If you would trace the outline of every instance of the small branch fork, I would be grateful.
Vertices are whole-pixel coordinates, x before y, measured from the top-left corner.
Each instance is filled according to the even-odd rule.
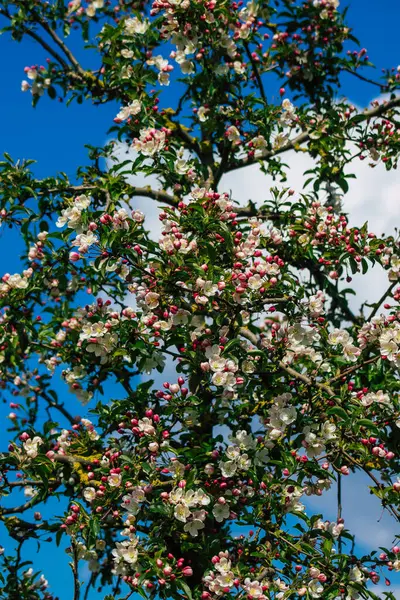
[[[63,41],[59,37],[55,31],[50,27],[46,21],[37,16],[38,22],[41,26],[50,36],[56,44],[63,52],[70,62],[76,71],[80,75],[85,78],[86,72],[81,66],[71,51]]]
[[[100,85],[99,81],[95,80],[91,72],[84,69],[67,46],[50,26],[47,21],[43,19],[38,15],[33,12],[31,12],[32,20],[27,20],[26,23],[20,25],[22,32],[36,41],[59,65],[63,69],[65,76],[72,80],[79,81],[87,86],[94,97],[103,95],[105,93],[115,94],[116,89],[112,88],[106,89]],[[37,23],[49,36],[55,44],[62,51],[62,55],[40,35],[28,25]],[[13,15],[4,9],[0,9],[0,15],[6,18],[7,20],[12,21]]]

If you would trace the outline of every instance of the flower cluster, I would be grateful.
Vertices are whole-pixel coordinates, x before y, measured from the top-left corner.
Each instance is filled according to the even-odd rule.
[[[207,514],[206,510],[202,507],[210,505],[210,498],[203,490],[199,489],[195,491],[192,489],[185,491],[184,480],[179,485],[170,492],[168,496],[168,500],[174,507],[174,517],[179,521],[184,522],[184,531],[188,532],[192,537],[197,537],[200,530],[204,529],[205,525],[204,522],[206,518]]]
[[[165,129],[159,130],[152,128],[141,130],[139,138],[135,138],[133,145],[134,150],[146,156],[152,157],[163,150],[167,143],[168,130]]]

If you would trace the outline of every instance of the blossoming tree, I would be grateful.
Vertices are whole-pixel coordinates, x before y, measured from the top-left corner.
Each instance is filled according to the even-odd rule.
[[[31,37],[48,56],[46,66],[28,66],[21,90],[30,92],[34,104],[52,99],[115,105],[115,123],[103,124],[115,140],[132,148],[127,160],[112,162],[117,142],[90,149],[88,162],[72,181],[63,175],[37,180],[28,161],[15,163],[7,154],[0,166],[0,191],[2,227],[16,227],[26,246],[19,273],[3,275],[0,287],[1,395],[11,406],[7,436],[3,435],[0,459],[1,522],[10,535],[1,548],[0,598],[51,599],[51,590],[26,549],[27,540],[59,545],[72,569],[71,588],[64,597],[86,600],[95,589],[98,597],[200,599],[395,598],[389,591],[378,596],[373,586],[400,569],[399,547],[371,548],[369,554],[360,554],[342,517],[341,479],[362,471],[385,509],[399,522],[400,330],[400,250],[394,236],[379,237],[363,223],[352,229],[340,205],[355,161],[384,162],[388,170],[396,167],[399,154],[400,75],[391,68],[376,82],[365,75],[369,60],[346,26],[336,0],[280,0],[241,2],[206,0],[103,1],[0,0],[2,30],[17,43]],[[231,196],[221,183],[222,176],[254,164],[276,181],[261,205]],[[366,273],[374,265],[388,275],[380,300],[355,311],[348,306],[353,273]],[[376,85],[384,96],[363,111],[351,105],[338,92],[343,72]],[[285,152],[308,153],[315,166],[304,175],[304,188],[292,190],[285,187]],[[337,517],[332,521],[305,508],[304,496],[324,494],[330,488],[337,489]],[[159,240],[146,230],[146,215],[158,209],[162,230]],[[135,176],[152,175],[159,184],[141,187],[131,183]],[[72,393],[82,402],[81,416],[73,416],[68,407]],[[88,46],[95,69],[86,68],[84,46]],[[138,211],[137,197],[146,198],[148,210]],[[103,387],[111,383],[116,399]],[[84,565],[91,575],[83,582]]]

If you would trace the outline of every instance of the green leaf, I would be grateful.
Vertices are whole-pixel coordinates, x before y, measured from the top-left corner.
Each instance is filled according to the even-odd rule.
[[[236,346],[238,346],[242,343],[240,339],[238,338],[233,338],[235,339],[231,339],[224,347],[224,349],[223,353],[229,352],[229,350],[230,350]]]
[[[56,545],[59,546],[64,532],[62,529],[59,529],[56,534]]]
[[[49,88],[47,90],[48,94],[51,99],[55,99],[57,95],[56,90],[53,86],[49,86]]]
[[[179,586],[185,593],[188,599],[188,600],[192,600],[192,593],[188,585],[185,581],[181,580],[179,580]]]
[[[357,424],[358,428],[363,427],[367,428],[370,431],[376,434],[380,434],[380,431],[376,424],[372,421],[368,419],[360,419],[356,421],[356,426]]]
[[[95,543],[96,539],[97,539],[101,529],[98,517],[93,515],[90,516],[88,527],[89,525],[88,545],[91,546]]]
[[[349,417],[349,416],[343,408],[338,406],[334,406],[336,407],[329,408],[326,412],[330,415],[334,415],[339,416],[342,420],[347,421]]]

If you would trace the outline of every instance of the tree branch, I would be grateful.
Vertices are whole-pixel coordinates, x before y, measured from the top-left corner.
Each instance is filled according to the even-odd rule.
[[[74,591],[73,600],[79,600],[80,596],[80,586],[78,570],[78,566],[79,560],[78,555],[78,551],[74,540],[70,540],[72,541],[72,556],[73,560],[70,564],[72,570],[74,582]]]
[[[53,408],[57,410],[68,420],[71,425],[73,425],[77,423],[77,419],[73,417],[65,407],[52,399],[47,393],[44,389],[40,393],[41,396],[45,399],[48,404],[49,408]]]
[[[292,368],[287,365],[280,360],[279,366],[290,375],[295,378],[302,381],[310,387],[316,387],[326,392],[331,397],[335,396],[333,389],[326,383],[316,381]]]
[[[246,51],[246,53],[251,63],[254,74],[255,77],[257,82],[259,91],[262,98],[266,106],[268,103],[264,88],[260,75],[257,64],[253,57],[249,47],[249,44],[246,42],[244,42],[244,47]]]
[[[367,320],[367,321],[371,321],[372,319],[376,314],[379,309],[379,308],[386,298],[397,284],[398,284],[398,281],[394,281],[388,288],[384,293],[380,299],[376,302],[372,311]]]
[[[310,387],[316,387],[326,392],[330,397],[334,397],[335,393],[328,383],[320,382],[316,381],[312,379],[306,375],[299,372],[293,368],[287,365],[283,361],[279,361],[279,367],[292,377],[301,381]],[[243,326],[240,330],[240,334],[247,339],[257,347],[260,347],[260,339],[254,334]]]
[[[281,147],[276,150],[265,150],[258,158],[250,157],[246,157],[228,166],[225,172],[230,172],[256,163],[262,160],[266,160],[275,156],[291,150],[298,150],[300,146],[310,140],[310,130],[304,131]],[[392,99],[361,113],[364,118],[359,122],[367,121],[372,118],[382,116],[391,110],[400,106],[400,96],[396,96]]]
[[[32,38],[42,46],[42,48],[46,50],[67,72],[71,69],[68,64],[60,54],[54,49],[40,36],[35,32],[31,30],[25,25],[22,28],[25,34]],[[12,20],[12,16],[8,12],[3,9],[0,9],[0,14],[10,20]]]
[[[253,157],[245,157],[239,161],[228,166],[225,172],[226,173],[254,164],[258,163],[259,161],[268,159],[292,149],[298,149],[298,146],[310,140],[309,132],[305,131],[300,134],[285,144],[277,150],[266,150],[259,155],[257,158]]]
[[[76,71],[83,77],[86,77],[86,72],[81,66],[71,51],[63,41],[59,37],[55,31],[51,28],[47,22],[37,17],[37,21],[41,26],[50,36],[57,45],[63,52],[71,63]]]
[[[382,90],[389,89],[390,85],[381,83],[368,78],[362,75],[356,71],[351,69],[348,67],[343,67],[343,71],[347,72],[360,80],[378,87]]]
[[[133,197],[147,197],[175,208],[179,202],[179,198],[177,196],[173,196],[162,190],[153,190],[150,186],[136,187],[124,182],[128,193]],[[38,192],[38,195],[55,194],[74,192],[72,193],[86,192],[99,190],[105,192],[109,191],[104,186],[100,185],[87,185],[83,184],[81,185],[68,185],[64,187],[45,189],[42,191]]]
[[[379,490],[384,489],[384,485],[370,472],[368,468],[361,464],[349,454],[343,451],[343,456],[355,466],[356,466],[367,474],[369,478],[373,481]],[[394,507],[390,504],[382,504],[385,509],[387,509],[400,523],[400,515]]]
[[[42,499],[35,496],[25,503],[15,507],[3,508],[2,506],[0,509],[0,517],[16,513],[22,513],[31,508],[42,501]]]
[[[342,516],[342,475],[340,471],[337,475],[337,520],[338,524]],[[339,534],[338,545],[338,546],[339,554],[343,553],[342,552],[342,538]]]
[[[327,383],[330,384],[339,380],[340,380],[350,374],[365,366],[373,363],[377,361],[380,357],[379,355],[367,360],[366,360],[361,363],[354,365],[351,367],[342,372],[338,375],[329,379]]]

